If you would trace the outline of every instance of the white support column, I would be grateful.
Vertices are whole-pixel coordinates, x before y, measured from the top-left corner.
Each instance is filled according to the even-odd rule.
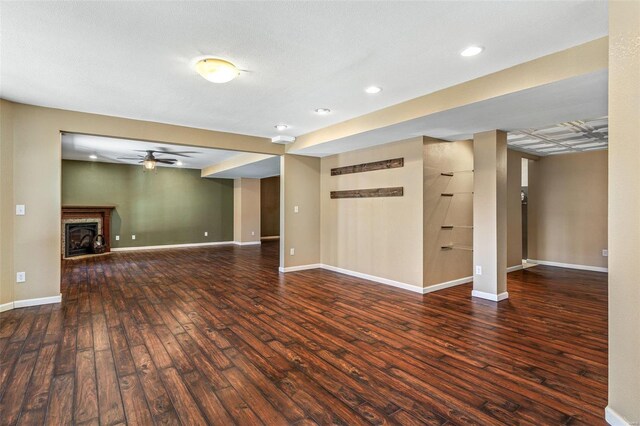
[[[507,180],[507,154],[506,133],[498,130],[474,134],[474,154],[473,235],[473,255],[474,275],[472,296],[486,299],[498,302],[508,298],[506,282],[507,254],[507,206],[506,202]]]

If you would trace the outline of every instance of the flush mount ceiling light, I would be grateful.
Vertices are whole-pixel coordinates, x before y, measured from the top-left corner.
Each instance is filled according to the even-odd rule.
[[[279,131],[283,131],[289,128],[289,126],[285,124],[278,124],[273,127]]]
[[[236,78],[240,74],[240,70],[232,63],[222,59],[207,57],[209,58],[199,58],[195,64],[195,69],[202,77],[211,82],[216,83],[226,83]]]
[[[316,113],[320,115],[326,115],[330,113],[331,111],[330,109],[326,108],[319,108],[314,110],[315,112]]]
[[[183,166],[183,165],[182,161],[178,160],[175,164],[178,166]]]
[[[365,89],[365,91],[366,93],[371,94],[376,94],[381,92],[382,90],[382,88],[377,86],[370,86]]]
[[[484,48],[480,46],[470,46],[466,48],[461,52],[460,51],[460,55],[464,57],[469,57],[477,55],[482,52]]]
[[[93,154],[88,157],[93,160],[94,160],[98,158],[97,155],[96,155]]]

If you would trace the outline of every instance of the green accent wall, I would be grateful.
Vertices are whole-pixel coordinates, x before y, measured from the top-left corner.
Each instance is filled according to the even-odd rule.
[[[112,248],[227,241],[233,241],[233,179],[200,178],[200,170],[160,167],[151,172],[143,172],[142,166],[137,166],[95,162],[62,160],[62,205],[116,205],[112,214],[111,231]],[[116,235],[120,235],[120,241],[115,240]],[[137,239],[132,240],[133,233]]]

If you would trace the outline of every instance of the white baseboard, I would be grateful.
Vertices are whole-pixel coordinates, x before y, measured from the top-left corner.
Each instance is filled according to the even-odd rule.
[[[279,240],[280,238],[280,236],[276,236],[278,235],[274,236],[267,236],[261,237],[261,240]]]
[[[604,267],[599,267],[586,265],[572,264],[539,260],[531,259],[527,259],[527,263],[532,263],[542,265],[558,267],[573,269],[582,270],[601,272],[608,272],[608,268]]]
[[[432,292],[441,290],[455,286],[468,283],[473,281],[473,276],[466,277],[437,284],[431,285],[427,287],[423,288],[422,293],[424,294]]]
[[[507,273],[513,272],[518,270],[522,270],[523,269],[523,265],[521,264],[519,265],[512,266],[507,268]]]
[[[111,251],[115,252],[122,251],[154,250],[159,249],[183,248],[192,247],[213,246],[224,245],[239,244],[233,241],[225,241],[221,242],[212,242],[196,243],[174,244],[161,245],[147,246],[127,247],[115,248],[111,248]]]
[[[472,290],[472,297],[476,297],[492,301],[497,302],[504,300],[508,298],[508,292],[504,292],[499,294],[488,293],[476,290]]]
[[[288,267],[279,267],[279,271],[283,273],[301,271],[305,270],[322,268],[323,265],[319,264],[306,264],[308,265],[303,265]]]
[[[423,294],[425,289],[421,287],[405,283],[389,279],[358,272],[345,269],[329,265],[323,264],[320,266],[324,269],[363,279],[380,283]]]
[[[640,422],[632,422],[628,421],[614,410],[610,407],[608,405],[605,409],[605,419],[608,424],[612,426],[627,426],[636,425],[640,424]]]
[[[62,295],[47,297],[21,300],[13,301],[14,308],[18,308],[48,304],[55,303],[60,303],[62,300]]]
[[[0,312],[11,310],[14,308],[14,302],[7,302],[9,303],[0,304]]]
[[[233,244],[241,246],[254,245],[260,245],[261,243],[261,241],[256,241],[244,242],[234,241]]]
[[[325,264],[307,264],[309,265],[304,265],[288,267],[280,267],[279,271],[283,273],[300,271],[312,269],[323,269],[363,279],[403,289],[422,294],[424,294],[440,290],[462,284],[472,282],[473,278],[472,276],[437,284],[435,284],[425,288],[389,279],[333,266]]]

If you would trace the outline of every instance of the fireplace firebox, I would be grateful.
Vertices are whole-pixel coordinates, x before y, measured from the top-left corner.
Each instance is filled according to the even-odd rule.
[[[71,257],[93,253],[93,241],[98,233],[98,222],[86,222],[82,223],[65,223],[65,257]]]

